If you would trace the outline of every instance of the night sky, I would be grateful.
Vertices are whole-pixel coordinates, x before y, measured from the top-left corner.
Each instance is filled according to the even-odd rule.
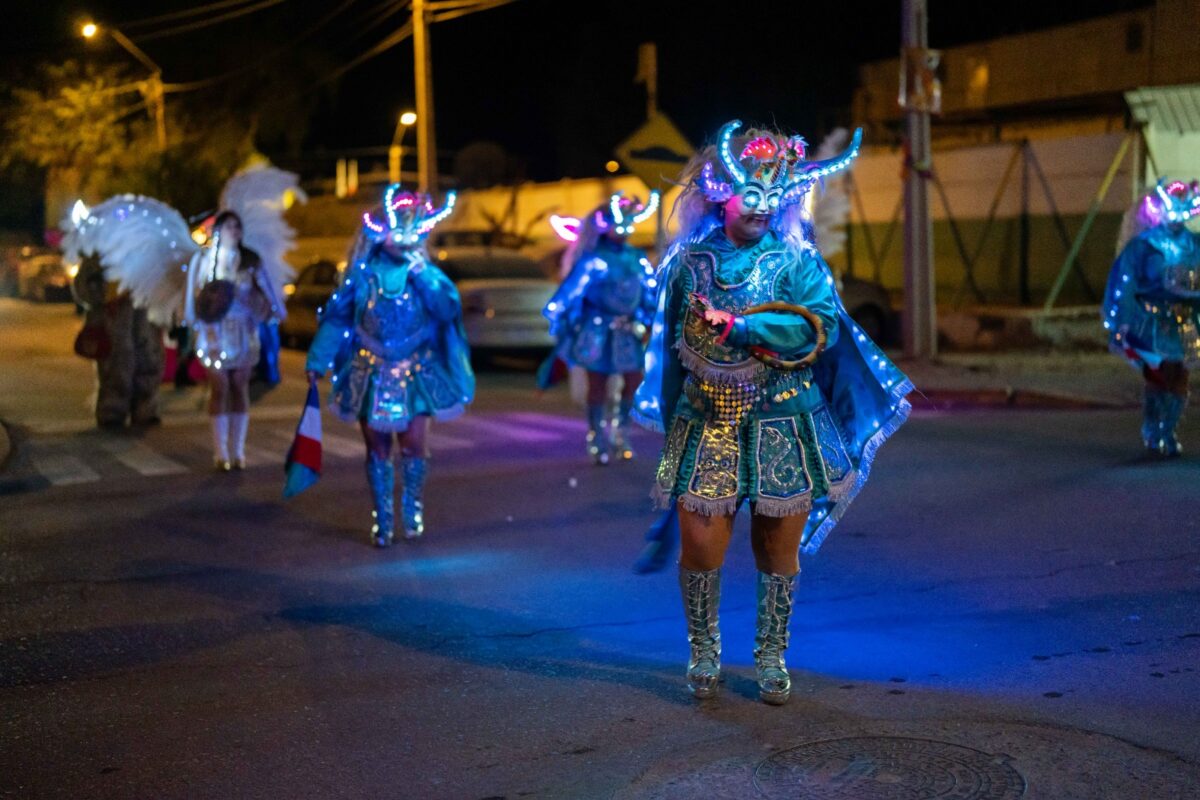
[[[659,48],[661,108],[697,144],[728,118],[767,122],[816,138],[848,111],[858,63],[893,56],[899,47],[899,2],[854,0],[814,3],[790,1],[730,3],[719,13],[700,12],[721,7],[710,3],[519,0],[511,5],[438,24],[432,30],[438,145],[447,152],[480,140],[498,142],[516,157],[530,178],[599,174],[615,145],[642,122],[645,105],[643,89],[633,83],[639,41],[657,41]],[[247,65],[251,68],[209,90],[192,94],[186,102],[214,107],[233,105],[243,114],[247,96],[270,97],[284,112],[263,105],[261,147],[274,156],[387,145],[398,112],[413,105],[411,39],[331,81],[320,80],[398,28],[408,18],[405,10],[370,25],[374,12],[389,5],[382,0],[288,0],[253,14],[201,30],[155,39],[138,38],[178,23],[135,24],[140,20],[199,5],[195,3],[95,0],[91,2],[10,3],[0,45],[5,79],[16,84],[32,63],[77,58],[122,61],[128,58],[114,46],[84,45],[74,32],[85,15],[120,26],[163,66],[167,82],[191,81]],[[937,48],[1150,5],[1142,0],[1090,0],[1086,5],[1020,0],[997,3],[930,0],[930,42]],[[343,6],[326,24],[311,30],[324,14]],[[288,137],[282,134],[272,120],[287,120]]]

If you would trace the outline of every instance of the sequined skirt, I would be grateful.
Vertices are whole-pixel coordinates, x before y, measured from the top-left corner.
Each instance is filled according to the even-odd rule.
[[[1200,305],[1188,302],[1167,303],[1150,300],[1142,300],[1138,312],[1122,323],[1129,326],[1120,339],[1114,337],[1113,348],[1127,355],[1127,350],[1132,350],[1137,358],[1155,368],[1163,361],[1182,361],[1190,368],[1200,367]]]
[[[216,323],[195,322],[195,341],[196,355],[206,368],[223,369],[239,369],[255,367],[259,360],[261,347],[258,332],[258,323],[248,316],[231,314]]]
[[[776,517],[807,515],[814,499],[832,495],[835,500],[851,490],[856,472],[836,421],[824,403],[801,409],[793,402],[803,387],[783,381],[761,386],[751,382],[735,384],[712,384],[689,377],[669,427],[652,494],[659,507],[665,508],[678,501],[687,510],[706,515],[729,515],[735,513],[743,501],[751,502],[753,513]]]
[[[645,350],[642,327],[630,317],[613,317],[595,316],[585,320],[575,328],[561,335],[557,350],[559,357],[572,366],[579,366],[589,371],[607,374],[620,374],[642,371]]]
[[[387,360],[365,348],[360,348],[333,377],[333,390],[329,402],[331,410],[344,421],[366,420],[373,430],[402,432],[408,428],[413,418],[420,416],[450,419],[461,414],[464,408],[444,368],[431,349],[424,349],[403,360]]]

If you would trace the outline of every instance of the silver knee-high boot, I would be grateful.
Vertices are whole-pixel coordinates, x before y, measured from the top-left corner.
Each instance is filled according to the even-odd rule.
[[[606,408],[604,404],[587,405],[588,434],[586,438],[588,454],[596,465],[605,465],[609,463],[610,457],[607,431]]]
[[[757,619],[754,656],[761,699],[768,704],[781,705],[789,699],[791,686],[790,679],[783,657],[789,641],[789,624],[792,611],[796,575],[788,577],[759,572],[757,586]]]
[[[403,456],[401,460],[404,483],[401,500],[405,540],[413,540],[418,538],[424,533],[423,510],[423,492],[428,470],[428,459],[424,457]]]
[[[1158,456],[1171,457],[1182,455],[1182,448],[1176,435],[1176,428],[1188,399],[1185,396],[1147,385],[1144,394],[1144,408],[1142,432],[1144,444],[1149,452]]]
[[[381,458],[369,452],[366,462],[366,474],[373,498],[374,508],[373,514],[374,520],[371,533],[371,541],[378,547],[387,547],[392,543],[394,526],[393,500],[395,472],[394,465],[390,457]]]
[[[630,421],[633,405],[632,399],[626,399],[622,398],[617,409],[617,416],[612,420],[611,433],[612,454],[620,460],[631,460],[636,456],[629,440],[630,426]]]
[[[719,625],[720,570],[698,571],[688,570],[680,566],[679,579],[687,623],[688,639],[691,650],[687,671],[688,686],[694,696],[700,699],[713,697],[717,692],[720,675],[720,655],[721,651]]]

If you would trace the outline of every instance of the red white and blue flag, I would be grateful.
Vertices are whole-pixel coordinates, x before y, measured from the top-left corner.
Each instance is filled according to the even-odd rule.
[[[310,386],[304,409],[285,463],[286,481],[283,494],[285,498],[291,497],[312,486],[320,478],[322,447],[322,434],[319,393],[316,384]]]

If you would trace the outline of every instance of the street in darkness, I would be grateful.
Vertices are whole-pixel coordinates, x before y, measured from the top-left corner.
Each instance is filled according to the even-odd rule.
[[[1196,456],[1159,464],[1139,459],[1133,410],[940,410],[917,398],[915,416],[882,452],[871,485],[816,558],[804,559],[789,661],[796,695],[781,709],[758,702],[750,652],[755,618],[747,530],[740,526],[730,555],[723,604],[726,688],[718,700],[700,705],[687,694],[675,571],[639,577],[630,570],[653,514],[647,496],[659,443],[648,433],[637,438],[640,459],[606,468],[590,467],[582,448],[583,423],[563,393],[535,400],[531,374],[505,370],[482,373],[477,406],[463,419],[436,427],[427,534],[421,542],[380,551],[368,545],[358,432],[326,415],[326,467],[320,483],[290,502],[280,500],[283,457],[302,401],[299,353],[284,352],[285,383],[254,406],[249,469],[239,475],[212,473],[197,389],[168,398],[164,425],[140,435],[104,434],[90,429],[90,366],[68,352],[74,321],[67,307],[0,301],[0,409],[18,446],[0,479],[2,788],[6,797],[837,797],[838,747],[875,748],[882,770],[876,777],[882,798],[893,780],[957,787],[964,797],[1187,797],[1197,789],[1199,525],[1188,504],[1195,497]],[[989,792],[966,795],[972,781],[991,781]]]

